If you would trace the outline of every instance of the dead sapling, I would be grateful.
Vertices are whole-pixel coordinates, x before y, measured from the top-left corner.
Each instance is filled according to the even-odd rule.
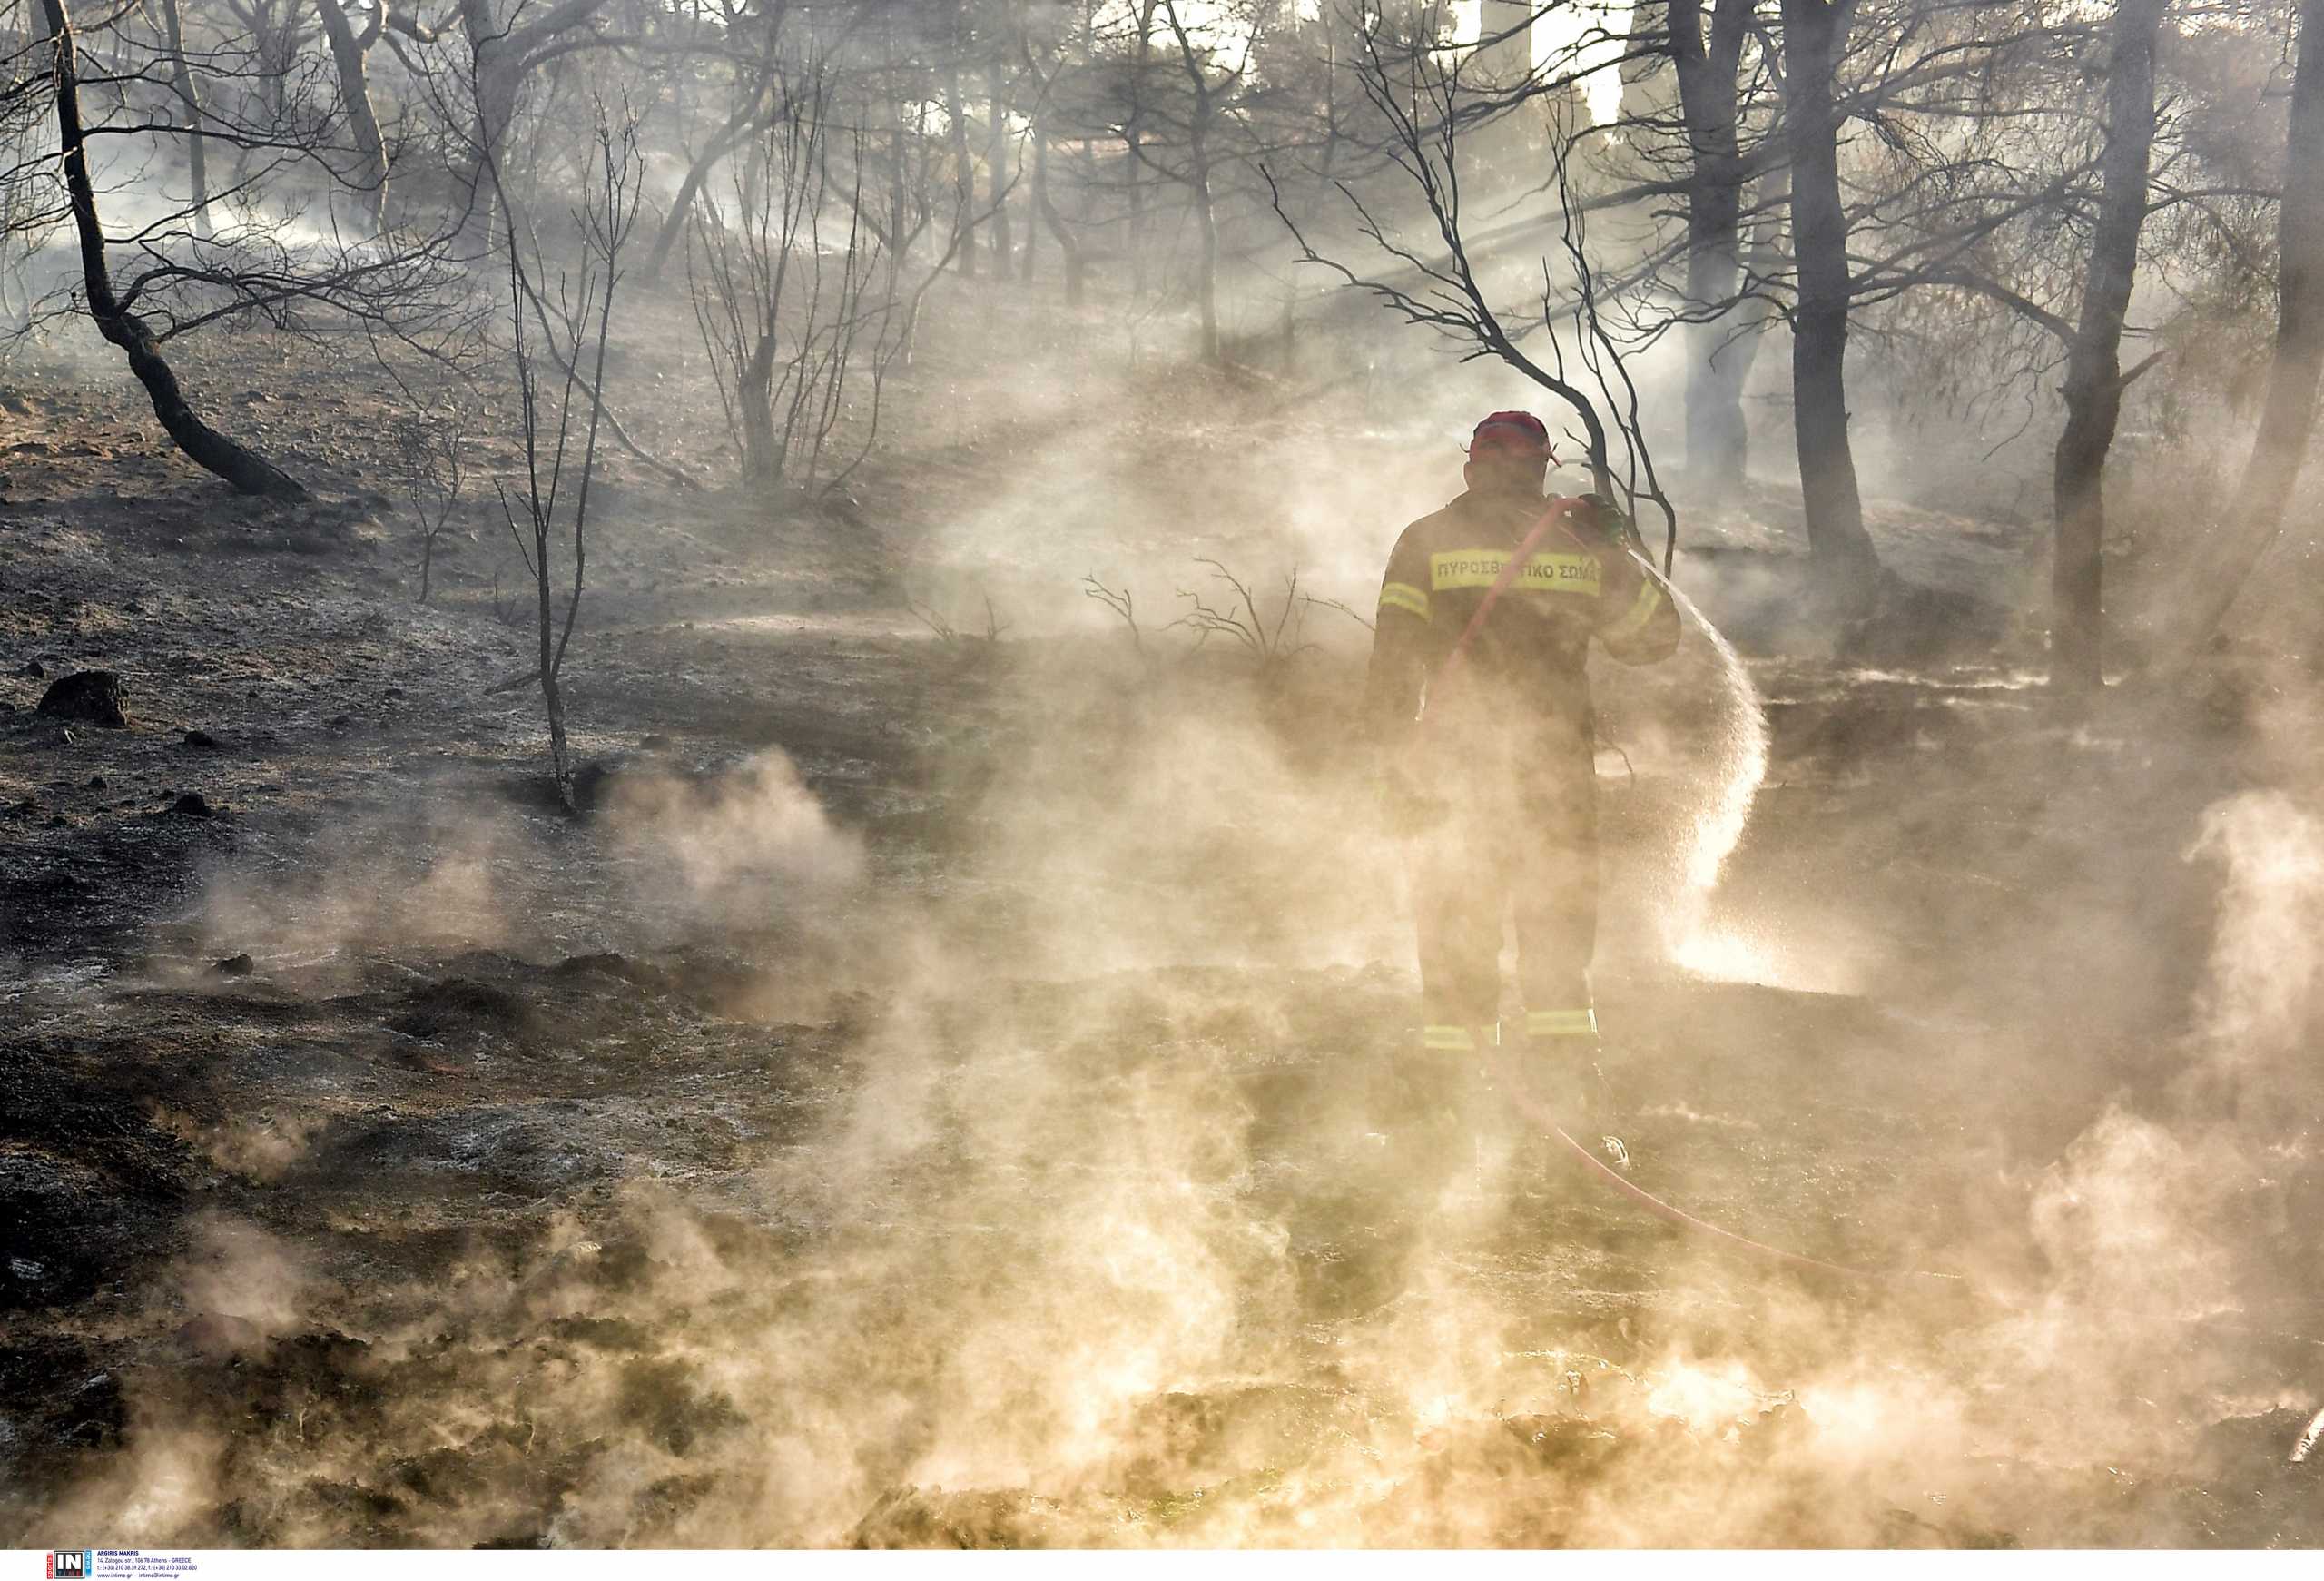
[[[465,489],[466,439],[456,418],[448,414],[419,411],[397,422],[393,436],[407,497],[418,526],[419,554],[419,603],[428,603],[432,583],[432,564],[438,544],[458,509]]]
[[[1246,651],[1261,679],[1277,679],[1293,660],[1320,645],[1305,637],[1305,616],[1313,607],[1335,608],[1362,623],[1364,618],[1343,604],[1301,593],[1297,569],[1285,573],[1283,594],[1270,612],[1262,610],[1252,587],[1216,559],[1197,557],[1196,563],[1210,568],[1214,579],[1224,583],[1230,592],[1222,608],[1208,603],[1202,593],[1181,589],[1178,595],[1190,608],[1171,625],[1194,631],[1197,651],[1214,636],[1229,637]]]
[[[1157,657],[1145,644],[1143,631],[1136,613],[1134,596],[1127,585],[1118,589],[1108,587],[1090,572],[1080,580],[1084,595],[1107,608],[1127,627],[1134,651],[1149,671],[1159,667]]]
[[[1500,271],[1480,266],[1466,233],[1462,174],[1474,155],[1461,141],[1490,110],[1492,94],[1464,79],[1462,65],[1436,49],[1400,47],[1380,28],[1358,31],[1349,68],[1384,139],[1378,152],[1425,212],[1419,233],[1433,232],[1437,253],[1425,255],[1372,195],[1344,181],[1334,183],[1352,220],[1353,242],[1326,242],[1378,255],[1364,270],[1321,250],[1285,203],[1271,171],[1259,167],[1272,207],[1296,248],[1295,262],[1322,269],[1407,322],[1440,335],[1461,361],[1496,359],[1563,403],[1581,428],[1581,446],[1595,492],[1620,504],[1633,520],[1652,505],[1664,519],[1663,571],[1668,576],[1675,558],[1678,517],[1657,471],[1622,342],[1607,319],[1621,291],[1600,279],[1585,249],[1586,199],[1578,193],[1571,155],[1581,133],[1552,129],[1548,159],[1561,223],[1562,269],[1541,260],[1539,311],[1506,310],[1495,300]]]
[[[603,396],[612,304],[622,277],[621,260],[636,222],[643,166],[635,116],[615,120],[599,108],[588,190],[574,216],[581,252],[575,272],[562,272],[546,291],[531,276],[547,267],[512,236],[508,249],[511,344],[526,468],[516,491],[497,485],[503,514],[534,584],[538,654],[537,671],[510,684],[538,680],[549,727],[552,766],[558,802],[569,815],[577,811],[560,679],[586,583],[588,515],[605,406]],[[554,562],[562,520],[569,520],[570,583],[561,617],[556,608],[557,568]],[[551,344],[536,346],[526,327],[535,318]],[[553,294],[553,313],[537,311],[542,297]],[[553,382],[542,362],[543,351],[560,377]]]
[[[931,606],[923,606],[907,598],[906,608],[924,626],[928,627],[946,650],[958,656],[967,664],[980,663],[997,651],[1002,636],[1011,627],[1012,623],[1000,618],[989,594],[982,597],[986,619],[983,632],[962,631]]]

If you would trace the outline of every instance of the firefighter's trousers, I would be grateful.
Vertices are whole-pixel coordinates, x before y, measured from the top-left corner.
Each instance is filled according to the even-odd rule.
[[[1481,1041],[1513,1042],[1520,1029],[1528,1042],[1595,1036],[1588,973],[1596,936],[1599,875],[1594,756],[1585,740],[1531,754],[1521,764],[1499,763],[1470,778],[1452,774],[1433,776],[1443,815],[1413,842],[1412,878],[1423,994],[1423,1048],[1443,1052],[1469,1052]],[[1514,924],[1524,1019],[1515,1027],[1502,1027],[1500,960],[1507,921]]]

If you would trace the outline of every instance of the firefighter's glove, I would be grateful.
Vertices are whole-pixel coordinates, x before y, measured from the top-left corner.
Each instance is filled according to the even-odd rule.
[[[1645,546],[1635,522],[1622,508],[1606,496],[1592,492],[1581,497],[1592,507],[1592,521],[1610,544],[1645,558]]]

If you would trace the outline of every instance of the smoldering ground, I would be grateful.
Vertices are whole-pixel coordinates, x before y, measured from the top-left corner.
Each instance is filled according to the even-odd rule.
[[[103,1527],[142,1543],[1931,1543],[2312,1540],[2314,1467],[2286,1460],[2316,1401],[2309,1290],[2296,1259],[2311,1201],[2305,1134],[2284,1116],[2315,1011],[2306,924],[2319,900],[2316,824],[2297,801],[2235,794],[2232,754],[2180,773],[2138,842],[2087,821],[2122,786],[2123,750],[2101,729],[2049,725],[1987,670],[1904,676],[1846,692],[1763,658],[1767,771],[1733,834],[1712,838],[1761,764],[1758,732],[1699,637],[1667,672],[1606,677],[1609,919],[1599,981],[1643,1183],[1722,1223],[1845,1264],[1965,1273],[1944,1288],[1801,1279],[1664,1230],[1536,1151],[1491,1157],[1430,1202],[1398,1203],[1380,1125],[1410,1013],[1399,871],[1345,746],[1360,632],[1257,681],[1231,645],[1157,667],[1104,620],[1079,633],[908,646],[895,661],[926,681],[928,747],[873,796],[839,753],[809,772],[763,746],[637,751],[576,828],[492,801],[431,801],[215,867],[171,945],[187,967],[239,946],[261,963],[246,987],[154,962],[147,982],[29,999],[57,1056],[113,1060],[130,1112],[156,1102],[126,1072],[176,1070],[150,1150],[156,1214],[202,1201],[176,1255],[103,1303],[125,1334],[77,1394],[12,1411],[12,1528]],[[2177,910],[2110,916],[2087,904],[2131,875]],[[2164,952],[2185,991],[2105,1003]],[[1696,975],[1669,958],[1691,936],[1750,942]],[[2053,810],[2032,834],[1994,816],[1996,797],[2041,795]],[[1841,940],[1849,994],[1806,992]]]
[[[1389,534],[1452,488],[1463,414],[1522,400],[1491,381],[1433,383],[1430,410],[1285,412],[1275,389],[1089,369],[1063,376],[970,377],[916,420],[912,468],[864,485],[865,516],[922,524],[894,578],[860,537],[675,512],[617,473],[574,681],[582,752],[616,764],[568,825],[539,796],[535,723],[477,563],[464,615],[414,611],[337,568],[197,608],[146,556],[152,536],[190,531],[244,583],[271,578],[184,500],[113,537],[60,521],[11,548],[11,568],[59,578],[44,647],[129,665],[181,714],[260,693],[209,781],[235,815],[201,827],[198,884],[110,972],[45,959],[14,984],[6,1092],[47,1097],[10,1131],[12,1335],[0,1350],[8,1527],[159,1543],[2091,1543],[2314,1541],[2314,1463],[2286,1463],[2316,1404],[2312,1134],[2299,1107],[2313,1008],[2314,829],[2306,721],[2290,713],[2052,716],[2025,687],[2023,652],[1835,658],[1797,628],[1797,520],[1746,499],[1689,519],[1679,582],[1741,649],[1730,666],[1699,635],[1663,670],[1600,673],[1608,895],[1598,983],[1640,1183],[1709,1220],[1837,1263],[1964,1276],[1891,1285],[1800,1278],[1666,1230],[1542,1152],[1498,1152],[1433,1201],[1399,1201],[1387,1124],[1413,1009],[1401,855],[1379,827],[1349,731],[1366,633],[1284,584],[1364,610]],[[1874,512],[1889,558],[1941,585],[2005,586],[2024,550],[1891,506]],[[1218,630],[1191,657],[1182,590],[1235,609],[1212,557],[1318,647],[1271,666]],[[81,741],[41,746],[71,770],[159,793],[187,782],[182,748]],[[129,560],[145,615],[116,620],[92,588],[107,557]],[[321,458],[362,418],[271,417]],[[277,769],[261,732],[311,726],[327,746]],[[1135,594],[1138,635],[1079,591],[1082,573]],[[194,831],[157,816],[118,872]],[[100,481],[41,509],[98,520]],[[267,643],[215,636],[254,609]]]

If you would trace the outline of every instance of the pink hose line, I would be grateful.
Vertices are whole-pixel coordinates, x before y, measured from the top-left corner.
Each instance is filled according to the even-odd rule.
[[[1793,1268],[1866,1283],[1935,1281],[1949,1289],[1967,1287],[1957,1276],[1910,1270],[1886,1271],[1863,1270],[1819,1260],[1758,1241],[1695,1217],[1654,1196],[1621,1175],[1564,1130],[1524,1088],[1512,1063],[1496,1051],[1492,1060],[1498,1085],[1519,1112],[1564,1145],[1600,1183],[1606,1184],[1656,1218],[1677,1228]]]

